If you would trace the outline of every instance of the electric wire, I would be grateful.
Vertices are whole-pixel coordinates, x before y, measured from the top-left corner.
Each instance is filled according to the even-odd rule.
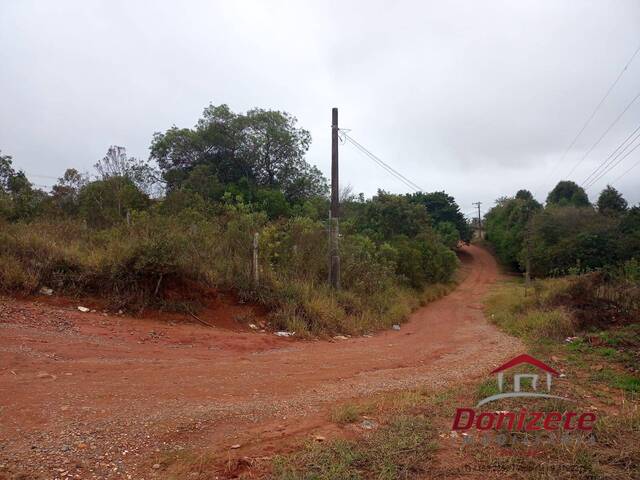
[[[634,98],[629,102],[623,110],[616,118],[607,128],[603,133],[598,139],[576,163],[566,176],[569,178],[576,169],[587,157],[597,146],[602,140],[611,130],[628,110],[636,101],[640,96],[640,91]]]
[[[556,167],[562,162],[568,153],[573,147],[579,138],[591,122],[603,104],[620,80],[637,55],[640,51],[640,44],[634,52],[614,81],[609,87],[605,94],[598,103],[591,114],[584,123],[567,148],[566,148],[557,164],[556,162]],[[553,172],[555,172],[555,167]]]
[[[625,171],[612,182],[614,184],[616,183],[631,171],[639,165],[640,165],[640,160],[638,160],[638,161]]]
[[[425,191],[420,186],[396,170],[370,151],[365,147],[354,139],[344,131],[341,131],[343,137],[347,140],[359,150],[394,177],[416,192]]]
[[[357,148],[362,152],[368,156],[388,172],[414,190],[418,191],[422,191],[421,187],[416,184],[386,163],[348,135],[344,134],[345,138],[353,144]]]
[[[634,151],[640,146],[640,141],[636,145],[623,156],[619,158],[615,164],[611,165],[611,167],[602,173],[596,178],[586,186],[584,187],[586,191],[590,188],[609,172],[618,165]]]
[[[628,136],[627,136],[623,142],[619,144],[617,148],[596,168],[585,178],[581,184],[583,186],[600,173],[600,171],[605,169],[614,162],[620,149],[624,146],[620,154],[624,152],[628,147],[636,141],[640,134],[636,135],[640,130],[640,125]],[[625,145],[635,134],[636,136],[634,139],[625,146]]]

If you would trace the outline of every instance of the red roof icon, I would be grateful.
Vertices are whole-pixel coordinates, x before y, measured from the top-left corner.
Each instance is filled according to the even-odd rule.
[[[525,354],[521,354],[504,364],[495,369],[490,373],[497,373],[523,363],[527,363],[557,376],[559,373],[554,369],[542,362],[529,355]]]

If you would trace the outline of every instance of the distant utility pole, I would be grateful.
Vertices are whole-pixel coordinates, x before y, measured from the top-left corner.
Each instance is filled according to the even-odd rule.
[[[340,265],[339,246],[338,242],[339,238],[339,185],[338,152],[339,135],[338,118],[338,108],[332,108],[332,139],[331,162],[331,189],[330,224],[329,279],[331,287],[337,290],[340,288]]]
[[[478,233],[479,239],[483,239],[482,230],[481,210],[480,208],[482,203],[483,202],[476,202],[472,205],[477,205],[478,211]]]
[[[530,206],[526,205],[525,209],[526,213],[525,238],[525,250],[526,254],[525,259],[525,297],[527,294],[527,290],[531,283],[530,270],[531,243],[530,238],[530,219],[531,215]]]

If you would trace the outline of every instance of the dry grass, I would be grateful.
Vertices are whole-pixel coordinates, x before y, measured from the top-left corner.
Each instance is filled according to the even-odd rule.
[[[568,336],[575,335],[577,328],[570,312],[565,309],[553,305],[552,299],[566,288],[569,283],[564,279],[554,279],[535,282],[533,288],[525,289],[523,284],[519,282],[507,282],[500,285],[492,293],[486,301],[487,312],[491,321],[510,334],[517,336],[534,343],[541,338],[555,340],[561,340]]]
[[[346,251],[360,260],[345,263],[361,273],[358,281],[336,293],[326,286],[326,264],[319,246],[327,243],[314,224],[304,227],[317,236],[315,248],[301,256],[300,250],[293,249],[300,238],[288,237],[273,224],[269,228],[288,240],[295,255],[287,257],[291,252],[278,242],[268,242],[268,234],[262,247],[261,283],[256,287],[251,276],[251,233],[262,227],[264,220],[258,215],[235,213],[227,218],[203,219],[142,214],[134,218],[130,225],[120,225],[104,230],[91,230],[78,222],[64,221],[3,224],[0,230],[0,293],[32,294],[45,285],[61,295],[102,297],[114,309],[126,309],[133,313],[149,306],[182,311],[186,303],[192,311],[206,300],[197,296],[208,288],[234,289],[244,300],[265,305],[271,312],[271,324],[278,329],[294,331],[301,337],[343,334],[357,335],[388,328],[405,320],[412,310],[449,292],[454,283],[429,285],[421,291],[406,286],[390,267],[373,255],[362,255],[357,244]],[[375,248],[370,241],[361,248]],[[304,229],[300,236],[308,239]]]

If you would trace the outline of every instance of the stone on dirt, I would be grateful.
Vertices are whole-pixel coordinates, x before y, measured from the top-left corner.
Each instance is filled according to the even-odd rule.
[[[295,332],[279,331],[274,333],[276,334],[274,335],[281,337],[290,337],[295,335]]]
[[[90,308],[89,308],[82,306],[78,306],[77,309],[81,312],[85,313],[90,312]]]
[[[398,324],[394,324],[392,327],[393,330],[398,331],[400,330],[400,325]]]
[[[369,420],[365,420],[361,423],[361,427],[364,429],[370,430],[374,428],[375,428],[376,424],[373,421]]]

